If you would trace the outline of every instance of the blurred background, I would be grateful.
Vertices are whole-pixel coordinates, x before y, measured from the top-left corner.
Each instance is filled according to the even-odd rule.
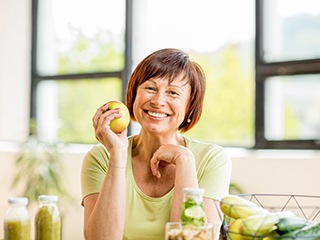
[[[190,57],[202,66],[208,79],[204,110],[199,124],[185,135],[222,145],[228,150],[233,162],[232,184],[230,191],[246,193],[279,193],[320,195],[320,189],[317,185],[320,181],[320,13],[317,0],[223,0],[33,0],[0,0],[0,182],[0,223],[2,227],[8,198],[14,196],[28,196],[31,219],[37,207],[37,195],[47,193],[60,195],[59,206],[63,215],[63,239],[82,239],[83,209],[81,205],[80,173],[83,156],[96,142],[93,131],[91,119],[97,108],[107,101],[115,99],[123,101],[127,81],[133,69],[145,56],[158,49],[170,47],[179,48],[189,53]],[[139,125],[131,122],[129,134],[139,132]],[[0,239],[4,233],[0,228]]]

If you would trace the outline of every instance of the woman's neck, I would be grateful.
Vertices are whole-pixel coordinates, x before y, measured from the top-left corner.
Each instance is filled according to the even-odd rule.
[[[138,135],[134,137],[132,150],[132,154],[133,156],[137,156],[139,155],[144,157],[142,158],[150,159],[155,151],[162,145],[169,144],[181,145],[185,146],[184,138],[179,134],[177,133],[174,134],[169,136],[157,136],[151,135],[142,131],[138,134]]]

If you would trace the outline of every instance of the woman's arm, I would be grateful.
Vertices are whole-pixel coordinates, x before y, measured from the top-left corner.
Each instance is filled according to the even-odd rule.
[[[183,188],[198,188],[198,183],[196,169],[195,161],[193,153],[187,148],[182,146],[172,145],[163,145],[155,152],[151,160],[151,169],[153,174],[159,178],[161,177],[160,173],[157,168],[159,161],[164,161],[168,163],[176,165],[174,188],[175,188],[173,201],[171,211],[170,217],[170,221],[180,221],[180,217],[183,200]]]
[[[106,147],[109,153],[108,167],[99,193],[87,196],[84,200],[84,235],[86,240],[94,240],[107,239],[118,240],[122,239],[123,235],[125,219],[125,207],[126,201],[125,190],[126,192],[125,180],[127,157],[127,149],[128,145],[127,134],[127,130],[117,134],[111,131],[109,125],[111,120],[121,117],[120,111],[119,109],[109,110],[107,104],[98,109],[92,120],[97,140]]]
[[[170,221],[175,222],[176,222],[180,221],[180,217],[183,203],[183,188],[198,188],[198,184],[194,156],[190,154],[185,154],[187,155],[180,155],[176,160],[176,167],[175,184],[174,189],[175,187],[173,202],[171,210],[170,219]]]
[[[101,239],[105,240],[107,239],[118,240],[122,239],[124,227],[125,213],[125,166],[122,167],[109,165],[102,187],[100,193],[90,195],[84,198],[84,235],[86,240],[97,240]]]
[[[159,173],[157,170],[157,161],[162,160],[176,165],[175,188],[174,198],[171,212],[170,221],[180,221],[181,208],[183,204],[183,188],[199,188],[194,157],[190,150],[181,146],[161,146],[154,156],[151,161],[151,168],[154,175],[160,177]],[[223,151],[219,157],[224,160],[220,161],[223,162],[219,168],[214,170],[210,170],[210,175],[214,174],[214,178],[210,177],[214,183],[216,178],[221,180],[215,182],[221,182],[219,188],[215,188],[216,191],[221,192],[221,194],[228,192],[231,172],[231,162],[228,156]],[[219,207],[214,199],[204,197],[204,204],[207,222],[213,224],[214,228],[215,234],[219,233],[222,221],[222,215]]]
[[[222,211],[221,213],[219,202],[209,198],[204,198],[204,206],[207,218],[207,222],[212,224],[213,225],[213,229],[214,239],[218,239],[220,232],[223,216]]]

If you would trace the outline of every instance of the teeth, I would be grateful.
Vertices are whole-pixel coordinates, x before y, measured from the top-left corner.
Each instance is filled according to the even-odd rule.
[[[167,116],[166,114],[153,112],[148,111],[148,114],[154,117],[161,118],[163,118]]]

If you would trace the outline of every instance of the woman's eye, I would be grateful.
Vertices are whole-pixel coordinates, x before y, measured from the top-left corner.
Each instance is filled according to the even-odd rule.
[[[178,96],[180,94],[178,92],[174,91],[169,91],[169,94],[174,96]]]
[[[152,91],[156,91],[157,90],[153,87],[145,87],[146,90]]]

